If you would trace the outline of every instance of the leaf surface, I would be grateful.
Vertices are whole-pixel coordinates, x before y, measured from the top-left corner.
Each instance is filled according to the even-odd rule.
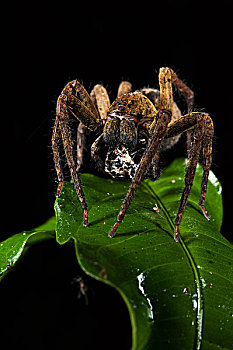
[[[10,271],[22,255],[28,246],[49,239],[54,238],[55,234],[54,230],[55,226],[55,218],[53,217],[44,224],[38,227],[33,230],[20,233],[14,235],[4,241],[0,242],[0,280],[5,276],[8,271]]]
[[[83,228],[83,214],[72,183],[64,183],[61,196],[55,203],[57,219],[57,241],[62,245],[72,238],[75,242],[78,260],[84,270],[92,276],[113,286],[120,292],[128,307],[132,325],[133,349],[216,349],[220,347],[229,349],[233,347],[233,265],[232,245],[220,234],[222,218],[222,209],[221,186],[214,174],[210,173],[206,203],[206,207],[211,217],[209,223],[203,216],[198,204],[199,200],[202,174],[202,167],[198,165],[194,183],[180,227],[181,237],[180,242],[176,243],[173,238],[174,223],[184,185],[185,159],[177,159],[167,168],[157,182],[146,180],[141,185],[125,217],[113,239],[107,238],[129,186],[128,182],[101,178],[85,173],[81,178],[89,209],[89,227]],[[156,213],[156,204],[161,212]]]

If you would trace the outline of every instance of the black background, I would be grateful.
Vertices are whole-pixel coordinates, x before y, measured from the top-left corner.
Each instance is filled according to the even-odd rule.
[[[55,115],[56,99],[67,81],[77,78],[82,81],[89,92],[96,83],[102,83],[109,91],[112,101],[115,97],[121,79],[130,79],[135,89],[145,86],[157,87],[157,72],[161,66],[168,66],[174,69],[178,74],[195,92],[195,109],[209,112],[215,123],[213,170],[223,186],[224,218],[222,233],[232,242],[231,212],[232,183],[231,179],[233,114],[232,109],[232,7],[228,1],[214,2],[190,2],[184,3],[171,1],[155,2],[126,1],[109,3],[67,2],[44,5],[37,3],[29,6],[25,1],[2,10],[1,27],[2,89],[1,100],[1,173],[2,177],[1,186],[1,240],[15,233],[35,227],[54,215],[53,206],[56,189],[56,177],[53,164],[50,138]],[[85,276],[77,264],[72,246],[60,247],[50,242],[31,249],[26,255],[24,260],[3,281],[0,292],[1,304],[1,337],[8,342],[9,347],[24,345],[25,349],[71,348],[88,349],[94,344],[104,349],[129,349],[131,344],[130,323],[126,308],[117,292]],[[74,278],[81,275],[88,285],[88,306],[84,298],[78,299],[78,286],[71,283]],[[181,143],[173,151],[173,157],[186,155]]]

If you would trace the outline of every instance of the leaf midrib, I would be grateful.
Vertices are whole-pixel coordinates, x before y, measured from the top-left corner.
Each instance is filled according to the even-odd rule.
[[[195,349],[199,350],[201,347],[203,328],[203,314],[204,310],[203,297],[202,285],[197,266],[190,251],[181,237],[180,238],[179,242],[187,258],[193,272],[194,276],[194,280],[196,287],[197,300],[196,323],[195,335],[194,348]],[[174,228],[175,227],[172,219],[165,205],[158,195],[154,191],[148,183],[143,183],[143,186],[149,191],[156,202],[162,209],[166,219],[172,230],[171,236],[173,236]]]

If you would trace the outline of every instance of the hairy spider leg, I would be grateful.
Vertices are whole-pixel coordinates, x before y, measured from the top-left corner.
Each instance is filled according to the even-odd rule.
[[[57,195],[60,195],[63,179],[58,151],[58,146],[60,135],[61,133],[65,153],[71,176],[73,180],[77,195],[84,212],[84,220],[83,222],[84,226],[88,226],[88,210],[80,179],[78,175],[73,153],[73,144],[69,122],[69,111],[82,123],[88,128],[92,130],[96,128],[99,124],[99,115],[93,102],[84,88],[77,80],[73,80],[66,85],[58,99],[57,104],[55,127],[54,128],[52,144],[54,155],[54,159],[59,181]]]
[[[170,68],[172,82],[177,88],[184,96],[186,100],[187,106],[187,113],[189,113],[192,111],[194,100],[194,93],[183,81],[178,78],[176,73],[171,69]]]
[[[197,164],[202,144],[203,146],[203,159],[202,166],[204,171],[203,176],[201,188],[201,194],[199,204],[201,208],[206,219],[211,219],[207,211],[204,206],[204,203],[207,191],[208,177],[211,164],[212,152],[212,139],[214,131],[212,119],[210,118],[208,114],[204,113],[193,112],[186,116],[184,116],[175,124],[181,123],[186,118],[193,118],[193,122],[195,121],[196,124],[194,129],[189,155],[188,162],[186,170],[185,181],[185,187],[183,191],[177,216],[175,220],[174,237],[175,241],[179,242],[179,227],[187,202],[193,183],[194,178]],[[172,127],[170,125],[170,133]],[[175,129],[177,130],[177,124]]]
[[[111,238],[113,237],[119,225],[123,219],[130,204],[135,194],[138,187],[144,178],[151,164],[151,163],[159,149],[161,143],[166,133],[168,123],[171,121],[173,102],[171,79],[171,74],[169,68],[161,68],[159,73],[160,95],[161,96],[160,103],[160,108],[158,113],[155,113],[154,120],[152,123],[151,132],[151,137],[148,145],[144,153],[138,166],[131,185],[125,198],[118,214],[117,219],[110,232],[108,236]]]
[[[102,120],[106,119],[108,109],[110,105],[110,102],[108,94],[105,88],[101,85],[97,84],[98,85],[95,85],[90,94],[90,97],[95,106],[96,106],[100,116]],[[84,124],[80,122],[78,126],[77,133],[77,171],[79,171],[83,162],[83,153],[85,146],[85,132],[87,128]],[[98,159],[100,163],[100,156]]]
[[[93,143],[91,147],[91,156],[94,160],[99,168],[99,169],[103,169],[104,167],[104,163],[102,159],[99,154],[99,152],[101,148],[104,144],[105,142],[104,143],[103,132]]]
[[[110,100],[107,91],[102,85],[98,84],[94,86],[94,87],[90,94],[90,96],[92,100],[97,107],[101,118],[103,120],[105,120],[107,116],[107,112],[110,106]]]
[[[131,92],[132,88],[132,84],[130,82],[126,81],[122,81],[119,86],[117,96],[118,97],[122,96],[124,94]]]
[[[134,196],[139,185],[140,185],[144,178],[153,159],[158,151],[160,145],[163,139],[166,132],[166,128],[171,118],[171,112],[166,110],[159,110],[158,117],[157,126],[155,127],[154,134],[151,138],[148,145],[146,150],[138,166],[130,187],[121,207],[121,208],[117,217],[117,220],[110,231],[109,236],[111,238],[113,237],[119,225],[123,219],[130,204]]]
[[[95,130],[96,128],[101,126],[101,123],[99,115],[94,103],[85,89],[76,79],[67,84],[63,90],[61,95],[67,96],[67,110],[72,113],[75,117],[77,119],[86,126],[89,130]]]
[[[63,175],[62,171],[61,166],[59,151],[59,146],[60,134],[59,119],[57,116],[55,122],[53,129],[52,138],[52,145],[54,161],[58,179],[59,183],[58,184],[56,196],[59,197],[60,195],[61,190],[63,182]]]
[[[87,128],[86,127],[83,123],[80,122],[77,128],[77,165],[76,170],[78,173],[83,163],[83,154],[85,146],[85,132]]]
[[[202,210],[205,217],[209,220],[210,218],[204,206],[204,203],[206,195],[207,189],[209,172],[211,164],[212,158],[212,140],[214,132],[213,122],[211,118],[207,115],[206,118],[206,127],[205,134],[203,140],[203,159],[202,163],[203,171],[203,176],[201,188],[201,194],[199,204]]]
[[[74,160],[73,151],[73,143],[71,135],[71,131],[69,125],[68,113],[66,105],[67,99],[67,95],[61,94],[58,99],[57,106],[57,119],[59,120],[59,124],[65,153],[70,172],[79,200],[84,212],[84,218],[83,225],[86,226],[88,225],[88,212],[87,205],[83,191],[80,179],[76,170],[76,165]]]
[[[159,149],[155,154],[152,160],[151,165],[151,171],[149,175],[149,178],[153,181],[155,181],[160,177],[161,171],[162,170],[159,163],[160,158]]]
[[[78,147],[77,151],[79,164],[76,165],[73,154],[73,143],[71,135],[71,131],[69,125],[69,113],[70,111],[83,126],[91,130],[94,130],[102,126],[102,122],[101,118],[106,118],[107,113],[110,103],[106,90],[100,85],[96,85],[93,90],[92,97],[90,97],[84,87],[76,79],[66,85],[58,99],[57,106],[57,117],[62,138],[65,153],[70,171],[78,197],[84,212],[84,226],[88,226],[88,210],[80,179],[77,171],[82,160],[83,145],[82,141],[78,142]],[[56,147],[54,149],[56,161],[57,169],[60,168],[60,164],[57,160]],[[62,185],[62,181],[60,181],[59,188],[59,194]],[[99,114],[95,105],[96,104],[99,111]],[[81,126],[79,130],[80,132]]]
[[[177,77],[176,73],[172,70],[171,71],[172,82],[184,96],[186,100],[187,106],[187,111],[188,115],[192,110],[193,108],[194,98],[194,92],[181,80]],[[187,138],[186,143],[187,151],[189,151],[191,143],[191,131],[187,131],[186,134]]]

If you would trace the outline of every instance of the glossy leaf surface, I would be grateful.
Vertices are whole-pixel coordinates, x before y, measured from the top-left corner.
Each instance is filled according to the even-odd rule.
[[[26,248],[30,245],[35,244],[39,242],[53,238],[55,235],[54,229],[55,227],[55,217],[49,219],[46,223],[31,231],[27,231],[20,233],[14,235],[4,241],[0,242],[0,280],[5,276],[8,271],[12,269],[15,264],[19,259],[22,255]]]
[[[115,220],[120,207],[129,186],[128,182],[117,181],[84,174],[81,177],[89,209],[89,225],[86,229],[82,226],[83,214],[72,183],[64,183],[61,196],[55,203],[57,218],[57,241],[62,245],[72,238],[75,242],[78,259],[83,269],[92,276],[113,286],[120,292],[128,307],[132,325],[133,349],[215,349],[219,346],[228,349],[233,348],[233,250],[231,245],[220,233],[222,214],[221,186],[212,172],[210,174],[206,203],[206,207],[211,217],[209,223],[203,216],[198,204],[200,192],[202,169],[198,166],[192,191],[180,226],[181,238],[178,244],[173,239],[174,222],[184,184],[185,159],[177,159],[163,173],[160,179],[154,183],[148,180],[141,185],[115,237],[111,239],[107,236]],[[156,212],[156,204],[161,212]]]

